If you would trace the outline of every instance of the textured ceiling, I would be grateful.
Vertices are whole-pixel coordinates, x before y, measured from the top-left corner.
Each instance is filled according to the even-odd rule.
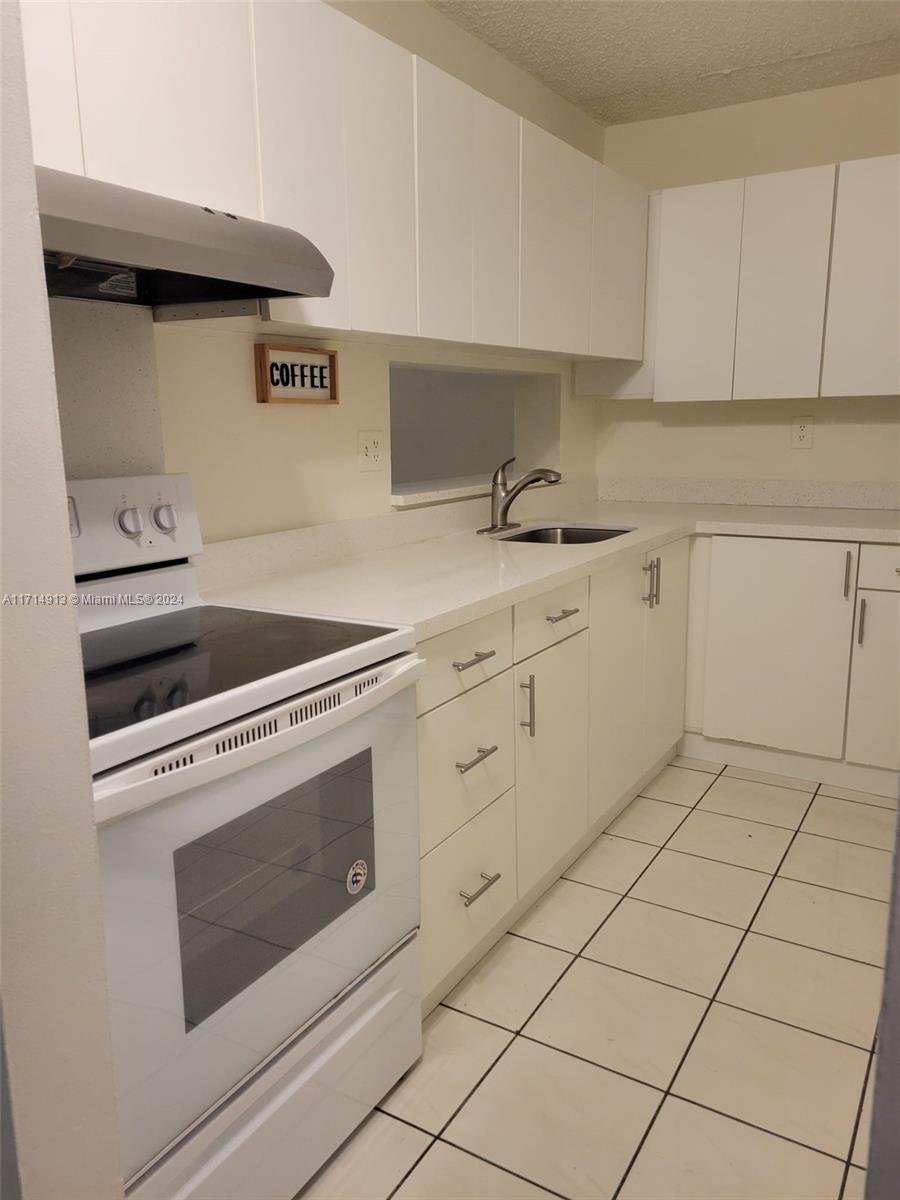
[[[716,107],[891,74],[900,70],[900,5],[892,0],[429,0],[445,15],[602,123],[613,124]]]

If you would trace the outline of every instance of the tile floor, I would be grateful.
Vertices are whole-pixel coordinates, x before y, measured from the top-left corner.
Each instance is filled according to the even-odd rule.
[[[727,1200],[853,1200],[863,1192],[895,809],[884,798],[679,756],[651,783],[427,1018],[424,1056],[301,1194],[302,1200],[482,1200]]]

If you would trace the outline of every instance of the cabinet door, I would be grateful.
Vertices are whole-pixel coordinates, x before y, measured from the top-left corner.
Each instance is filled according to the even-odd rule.
[[[123,0],[101,3],[88,0],[71,5],[86,175],[245,216],[259,216],[259,184],[249,5],[245,3],[133,3]]]
[[[596,162],[594,175],[590,354],[620,359],[641,360],[643,347],[644,307],[648,220],[648,192],[643,186],[616,173]]]
[[[522,125],[520,345],[527,348],[574,353],[588,353],[590,340],[591,243],[593,212],[593,160],[524,119]]]
[[[22,29],[34,162],[51,168],[80,174],[84,172],[70,7],[68,2],[26,0],[21,6]]]
[[[644,634],[646,607],[642,599],[647,584],[641,561],[636,559],[591,577],[590,596],[589,822],[593,824],[601,820],[636,782],[646,768],[644,733]]]
[[[714,536],[712,543],[706,658],[703,732],[706,736],[756,744],[824,757],[842,758],[857,555],[857,545],[819,541]]]
[[[898,361],[898,205],[900,201],[900,156],[894,155],[839,164],[821,394],[826,396],[900,394],[900,365]]]
[[[473,338],[476,343],[512,346],[518,345],[519,275],[520,117],[479,92],[473,92],[472,163],[472,276]]]
[[[472,340],[472,260],[473,92],[466,84],[418,57],[415,61],[416,106],[416,190],[418,245],[418,331],[421,336],[466,341]]]
[[[831,165],[747,178],[745,186],[733,395],[734,399],[815,397],[818,393],[836,169]]]
[[[848,712],[846,758],[850,762],[897,770],[900,766],[900,592],[862,591],[858,593]]]
[[[688,538],[659,549],[647,558],[655,560],[653,606],[647,609],[644,661],[644,759],[641,773],[671,749],[684,733],[689,560],[690,545]]]
[[[587,826],[588,632],[584,631],[516,666],[517,702],[516,789],[519,895],[523,895],[550,869],[583,834]]]
[[[411,54],[352,19],[344,22],[344,50],[342,71],[347,185],[348,241],[351,327],[360,330],[408,335],[417,334],[415,221],[413,58]]]
[[[662,195],[655,379],[655,399],[659,401],[718,401],[731,399],[735,339],[744,180],[739,179],[665,190]]]
[[[323,3],[278,4],[255,0],[253,7],[255,56],[259,118],[262,213],[265,220],[294,229],[311,239],[328,260],[335,274],[331,295],[326,298],[275,300],[269,303],[274,320],[336,328],[349,328],[349,293],[347,275],[347,217],[340,73],[342,26],[350,19]]]

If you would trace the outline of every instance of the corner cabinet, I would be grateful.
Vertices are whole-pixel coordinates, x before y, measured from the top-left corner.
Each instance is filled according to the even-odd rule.
[[[859,587],[857,595],[847,720],[846,761],[896,770],[900,767],[900,547],[881,545],[863,545],[860,550]]]

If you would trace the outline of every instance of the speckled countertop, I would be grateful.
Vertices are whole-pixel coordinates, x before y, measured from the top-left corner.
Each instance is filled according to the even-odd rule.
[[[859,510],[602,502],[582,504],[560,516],[525,522],[529,526],[561,521],[630,529],[625,535],[599,543],[564,546],[509,542],[464,531],[360,553],[329,563],[320,563],[263,578],[203,590],[206,601],[301,613],[315,613],[413,626],[420,641],[550,589],[584,577],[682,537],[694,534],[731,534],[900,544],[900,513],[894,510]]]

